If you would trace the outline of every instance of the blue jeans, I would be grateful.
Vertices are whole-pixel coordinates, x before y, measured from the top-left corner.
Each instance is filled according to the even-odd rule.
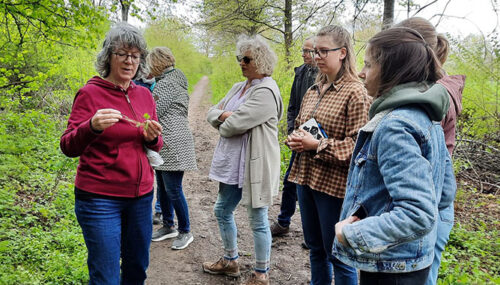
[[[283,182],[282,201],[281,199],[280,213],[278,216],[278,223],[283,227],[289,227],[291,220],[291,218],[294,214],[296,209],[297,195],[296,184],[288,181],[288,177],[291,170],[296,153],[292,152],[290,159],[289,165],[285,174]]]
[[[332,280],[332,266],[333,264],[334,277],[336,285],[348,284],[357,285],[357,270],[344,264],[332,255],[332,248],[335,235],[335,224],[338,222],[343,200],[312,189],[306,185],[297,185],[299,203],[305,242],[310,249],[311,279],[311,284],[316,285],[331,284]]]
[[[167,227],[174,227],[174,210],[178,220],[178,230],[185,233],[190,231],[189,212],[187,202],[182,189],[183,171],[162,171],[156,170],[156,177],[160,203],[162,211],[163,225]]]
[[[149,194],[135,199],[125,199],[119,200],[115,199],[97,198],[75,199],[75,211],[77,219],[81,227],[88,252],[88,266],[90,280],[89,284],[143,284],[146,277],[146,271],[149,264],[149,251],[152,233],[152,211],[151,206],[153,195]],[[120,256],[121,260],[121,277],[120,274]]]
[[[161,206],[160,204],[159,191],[157,191],[156,194],[156,201],[154,207],[155,213],[163,214],[162,213]]]
[[[453,203],[443,210],[439,212],[439,218],[437,226],[437,237],[434,250],[434,259],[432,264],[430,270],[427,280],[426,285],[433,285],[437,284],[437,281],[439,270],[442,254],[449,239],[450,233],[453,227],[454,219],[454,205]]]
[[[220,183],[218,196],[214,208],[214,212],[217,219],[224,248],[224,259],[233,260],[238,258],[237,237],[237,229],[234,217],[234,212],[242,197],[242,189],[235,185],[229,185],[224,183]],[[272,239],[268,219],[268,207],[257,208],[253,208],[249,204],[247,211],[251,228],[253,232],[254,246],[256,261],[255,271],[265,273],[269,270],[271,249],[271,243]]]

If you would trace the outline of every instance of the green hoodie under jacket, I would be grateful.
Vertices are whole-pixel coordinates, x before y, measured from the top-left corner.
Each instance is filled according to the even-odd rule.
[[[374,101],[369,111],[369,118],[371,119],[378,113],[385,110],[392,109],[411,104],[419,104],[426,112],[432,121],[441,121],[445,116],[449,107],[449,96],[445,87],[440,84],[435,84],[427,82],[411,82],[398,85],[388,91]]]

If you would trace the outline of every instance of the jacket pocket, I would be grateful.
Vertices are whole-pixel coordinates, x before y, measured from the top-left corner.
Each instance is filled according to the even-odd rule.
[[[356,216],[361,220],[367,217],[368,215],[368,213],[364,206],[361,204],[356,204],[359,205],[357,210],[352,214],[352,216]]]
[[[363,205],[359,203],[355,203],[348,213],[350,213],[345,217],[356,216],[361,220],[367,217],[368,213],[364,206]]]
[[[117,151],[117,155],[113,163],[106,168],[109,170],[110,176],[115,183],[131,183],[136,184],[137,182],[139,171],[140,157],[137,150],[134,149],[134,145],[128,144],[123,144],[116,147]],[[149,165],[147,158],[143,149],[139,151],[144,153],[145,161]]]
[[[263,171],[264,171],[262,163],[262,157],[258,157],[250,160],[249,166],[250,168],[250,183],[254,184],[256,183],[260,183],[262,180]]]

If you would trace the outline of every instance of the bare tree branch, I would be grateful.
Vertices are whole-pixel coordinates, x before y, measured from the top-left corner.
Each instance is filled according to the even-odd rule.
[[[334,20],[337,13],[337,9],[341,7],[343,5],[344,1],[345,0],[341,0],[334,8],[334,12],[333,10],[332,15],[330,19],[327,23],[327,25],[331,25],[333,21]]]
[[[321,5],[317,7],[313,7],[310,12],[306,18],[304,18],[303,22],[296,27],[293,31],[292,33],[294,33],[300,29],[319,11],[329,4],[330,3],[326,2]],[[343,2],[342,0],[341,3]]]
[[[246,14],[245,11],[242,11],[242,15],[252,22],[260,24],[265,26],[271,29],[279,32],[283,34],[285,33],[285,31],[281,29],[271,25],[266,22],[256,19]]]
[[[355,7],[355,14],[353,17],[352,29],[353,31],[357,30],[355,29],[356,21],[359,16],[364,9],[367,4],[368,4],[369,0],[356,0]],[[358,4],[359,2],[363,2],[363,5],[360,9]],[[355,36],[353,32],[353,40],[355,40]]]
[[[443,9],[442,13],[440,14],[442,14],[439,19],[435,26],[437,27],[440,23],[443,17],[442,15],[444,14],[448,6],[451,2],[453,0],[448,0],[448,1]]]
[[[435,1],[432,1],[429,3],[421,7],[414,13],[412,17],[414,17],[423,10],[428,7],[436,3],[437,1],[438,0],[433,0]],[[409,12],[409,8],[408,9],[408,14]],[[407,6],[409,7],[409,5]]]
[[[266,1],[264,5],[262,6],[265,6],[279,10],[282,12],[285,12],[285,9],[281,7],[273,5],[272,3],[271,5],[271,1]]]
[[[261,36],[268,40],[273,42],[277,44],[280,44],[280,42],[275,40],[276,39],[273,39],[264,35],[265,34],[260,34]]]

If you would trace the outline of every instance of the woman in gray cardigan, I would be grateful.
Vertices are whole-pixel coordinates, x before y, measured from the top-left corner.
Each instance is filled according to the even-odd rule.
[[[147,61],[150,68],[151,75],[155,76],[157,83],[153,91],[153,96],[156,101],[158,119],[164,130],[163,135],[164,145],[159,154],[165,162],[161,165],[155,167],[156,173],[158,197],[162,211],[163,221],[163,227],[154,232],[152,237],[152,241],[160,241],[170,238],[177,237],[172,244],[172,249],[184,249],[194,240],[190,230],[189,212],[187,202],[183,193],[182,184],[184,171],[197,170],[193,137],[188,126],[188,111],[189,99],[187,90],[188,86],[187,80],[183,72],[175,68],[175,59],[170,49],[163,47],[155,47],[147,57]],[[174,210],[178,220],[178,231],[174,227]]]
[[[246,284],[269,284],[268,274],[272,241],[268,221],[268,208],[272,203],[272,198],[278,194],[280,171],[280,152],[278,138],[278,123],[282,116],[283,105],[279,89],[275,81],[270,76],[278,58],[261,36],[251,37],[241,36],[237,44],[237,58],[246,81],[237,83],[229,91],[223,100],[209,110],[207,116],[208,122],[219,131],[220,138],[215,150],[209,177],[219,182],[219,193],[214,209],[224,246],[224,255],[216,262],[203,262],[203,270],[208,273],[226,275],[236,277],[240,275],[238,263],[237,230],[233,214],[236,207],[240,202],[246,206],[253,232],[256,262],[255,272]]]

